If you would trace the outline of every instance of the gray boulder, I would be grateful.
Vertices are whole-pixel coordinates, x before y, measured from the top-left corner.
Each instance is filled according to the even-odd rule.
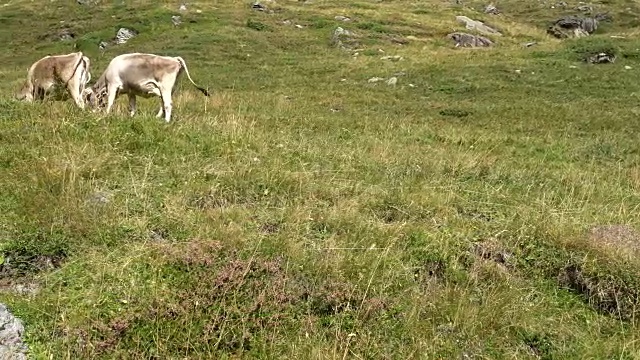
[[[487,38],[466,33],[458,32],[447,34],[447,38],[451,39],[451,40],[455,41],[455,47],[489,47],[494,44],[491,40]]]

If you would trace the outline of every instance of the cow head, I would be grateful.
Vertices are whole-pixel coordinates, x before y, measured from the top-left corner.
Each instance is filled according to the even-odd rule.
[[[94,87],[88,87],[90,88],[85,88],[82,94],[82,97],[85,103],[90,106],[94,112],[105,107],[106,105],[107,94],[106,89],[97,89]]]
[[[25,82],[18,92],[16,93],[15,94],[15,99],[17,100],[32,101],[33,99],[33,90],[31,86],[30,87],[28,82]]]

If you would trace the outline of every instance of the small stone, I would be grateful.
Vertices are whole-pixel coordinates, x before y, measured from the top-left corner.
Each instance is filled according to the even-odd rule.
[[[384,78],[377,77],[373,77],[368,80],[369,83],[375,83],[381,81],[385,80],[384,79]]]
[[[417,86],[414,84],[410,84],[412,83],[408,84],[409,87],[414,88]]]
[[[186,11],[187,9],[186,5],[185,4],[181,4],[179,7],[179,11]]]
[[[253,3],[251,7],[253,7],[251,8],[258,11],[262,11],[264,12],[268,10],[267,7],[259,2],[258,3],[257,1]]]
[[[103,41],[102,40],[99,44],[99,49],[101,50],[105,50],[107,48],[108,44],[107,42]]]
[[[530,47],[538,44],[536,43],[538,42],[529,42],[523,45],[526,47]]]
[[[305,27],[303,25],[297,24],[294,26],[299,29],[303,29]]]
[[[394,86],[396,85],[398,80],[397,77],[392,77],[386,81],[387,85]]]
[[[521,73],[521,70],[520,69],[516,69],[515,72],[519,74]]]
[[[410,35],[405,37],[407,38],[405,39],[415,41],[419,39],[416,36]]]
[[[347,22],[352,20],[348,17],[339,15],[337,17],[336,15],[334,19],[338,21],[342,21]]]
[[[500,12],[496,7],[496,6],[492,4],[488,4],[490,5],[487,5],[484,12],[488,14],[491,14],[496,15],[500,14]]]
[[[172,16],[171,19],[174,26],[177,26],[181,24],[182,23],[181,18],[180,16]]]
[[[630,66],[626,65],[623,67],[627,70],[631,70],[633,68]]]
[[[572,65],[570,65],[569,68],[576,69],[577,67],[578,66]]]
[[[115,39],[116,44],[123,44],[127,42],[129,40],[134,37],[138,34],[137,31],[125,28],[120,28],[117,33],[116,36],[116,41]]]
[[[196,13],[202,13],[202,12],[199,8],[198,10],[197,8]]]
[[[285,25],[290,25],[292,24],[291,20],[285,20],[281,23]]]
[[[402,57],[398,55],[393,55],[395,56],[385,56],[381,57],[381,60],[386,60],[399,61],[403,59]]]

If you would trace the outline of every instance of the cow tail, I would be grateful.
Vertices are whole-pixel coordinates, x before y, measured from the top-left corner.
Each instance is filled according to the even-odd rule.
[[[184,69],[186,73],[188,78],[193,85],[206,96],[210,96],[209,92],[205,89],[197,85],[191,78],[187,68],[186,63],[184,59],[180,57],[176,57],[176,58]]]

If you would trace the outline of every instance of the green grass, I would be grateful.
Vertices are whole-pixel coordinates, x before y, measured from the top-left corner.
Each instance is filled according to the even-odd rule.
[[[638,229],[640,196],[637,40],[631,1],[611,0],[605,7],[615,18],[589,38],[561,41],[545,36],[546,22],[571,11],[503,0],[499,18],[483,14],[480,2],[459,6],[442,2],[278,1],[272,14],[252,11],[247,1],[191,2],[179,28],[170,24],[178,3],[141,1],[132,6],[108,1],[92,7],[57,2],[42,8],[29,1],[13,1],[0,12],[0,41],[7,49],[0,54],[0,153],[0,242],[4,264],[0,267],[0,300],[24,321],[32,358],[156,358],[160,359],[247,358],[521,358],[564,359],[577,358],[640,359],[638,234],[631,241],[594,239],[587,232],[594,226],[616,224]],[[76,109],[70,100],[28,104],[12,100],[30,64],[47,54],[73,52],[75,45],[91,57],[94,82],[116,54],[136,51],[183,56],[195,81],[209,88],[213,95],[205,99],[181,79],[174,96],[174,119],[169,125],[154,117],[160,99],[140,99],[138,116],[128,118],[125,98],[118,99],[114,115],[106,116]],[[455,49],[444,35],[464,28],[455,22],[456,13],[485,20],[505,32],[492,50]],[[338,25],[356,33],[358,54],[331,46],[331,35]],[[135,28],[141,34],[124,45],[111,45],[102,55],[96,44],[113,36],[120,26]],[[583,56],[609,48],[620,55],[615,64],[587,65]],[[74,41],[58,42],[41,38],[68,23],[79,36]],[[36,295],[11,292],[15,284],[38,283]],[[375,76],[388,78],[399,72],[397,86],[366,81]],[[380,60],[383,55],[402,55],[401,61]],[[335,15],[351,16],[352,22],[336,22]],[[405,46],[391,40],[413,35]],[[527,41],[539,42],[534,48],[521,47]]]

